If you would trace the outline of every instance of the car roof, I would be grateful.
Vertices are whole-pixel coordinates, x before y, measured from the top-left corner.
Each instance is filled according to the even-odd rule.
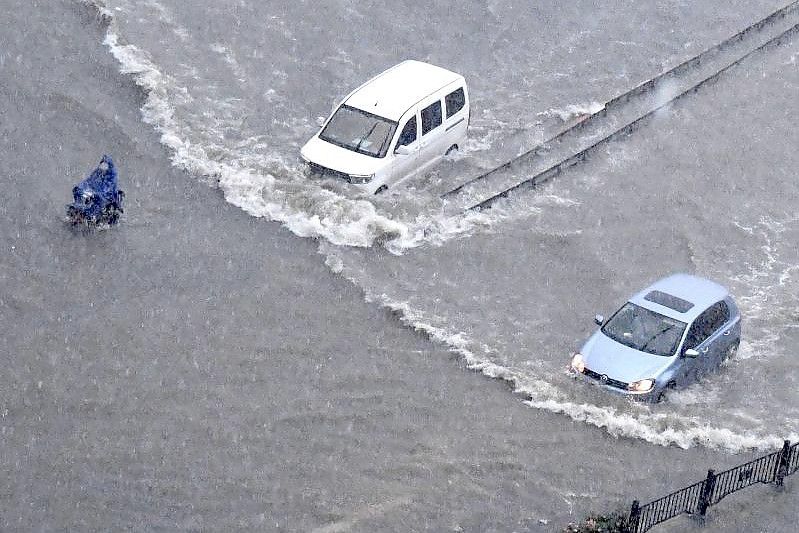
[[[706,309],[717,302],[730,296],[727,289],[715,282],[694,275],[678,273],[659,280],[635,295],[629,301],[635,304],[683,322],[691,322]],[[646,298],[652,291],[658,291],[685,301],[693,305],[682,313],[673,307],[652,300],[664,301],[664,298]]]
[[[348,105],[397,122],[406,111],[425,97],[450,84],[459,81],[465,82],[461,75],[431,64],[413,60],[406,60],[376,76],[351,93],[344,103]]]

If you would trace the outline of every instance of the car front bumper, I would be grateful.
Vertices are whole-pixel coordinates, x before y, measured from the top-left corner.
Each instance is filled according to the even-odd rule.
[[[615,380],[605,375],[594,372],[587,368],[581,373],[572,369],[570,373],[574,374],[575,378],[601,388],[609,392],[620,396],[624,396],[634,400],[648,402],[654,402],[658,400],[661,392],[661,388],[657,382],[651,390],[647,392],[638,392],[629,390],[626,382]]]

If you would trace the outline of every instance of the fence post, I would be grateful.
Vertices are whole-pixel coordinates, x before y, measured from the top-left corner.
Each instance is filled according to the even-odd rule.
[[[627,533],[637,533],[638,529],[639,520],[640,514],[640,506],[638,500],[634,500],[632,504],[629,517],[627,522],[626,529]]]
[[[710,500],[715,484],[716,478],[714,470],[710,469],[708,472],[707,477],[702,486],[699,502],[699,510],[700,516],[704,517],[706,513],[707,509],[710,505]]]
[[[788,465],[790,454],[790,440],[785,440],[776,469],[775,476],[776,485],[780,487],[783,486],[784,477],[787,475]]]

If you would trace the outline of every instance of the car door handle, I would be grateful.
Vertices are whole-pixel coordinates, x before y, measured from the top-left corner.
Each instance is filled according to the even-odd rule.
[[[724,331],[723,335],[725,336],[729,336],[731,334],[731,330],[727,330],[725,331]]]

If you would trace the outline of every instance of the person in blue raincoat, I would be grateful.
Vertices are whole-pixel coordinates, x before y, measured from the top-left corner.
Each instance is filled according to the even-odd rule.
[[[85,223],[89,225],[95,225],[101,223],[112,225],[117,223],[123,211],[124,192],[118,189],[117,180],[117,173],[111,157],[104,155],[99,164],[90,175],[73,188],[73,203],[67,206],[67,216],[72,224]]]

